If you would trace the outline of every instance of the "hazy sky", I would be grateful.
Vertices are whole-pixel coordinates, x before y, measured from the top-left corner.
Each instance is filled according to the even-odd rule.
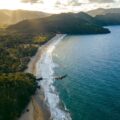
[[[48,12],[52,13],[67,12],[72,12],[85,11],[98,8],[100,7],[101,8],[107,8],[116,7],[120,7],[120,0],[0,0],[0,9],[17,9],[34,10]]]

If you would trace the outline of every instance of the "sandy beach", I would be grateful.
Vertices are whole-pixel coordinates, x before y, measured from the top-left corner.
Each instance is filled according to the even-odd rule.
[[[50,118],[50,113],[49,109],[44,101],[44,91],[41,89],[37,89],[34,96],[31,97],[31,100],[28,105],[19,119],[20,120],[49,120]],[[24,71],[35,75],[36,77],[36,65],[38,61],[38,59],[39,61],[41,57],[43,52],[45,52],[45,51],[49,45],[57,39],[63,35],[58,34],[60,35],[57,35],[50,40],[46,43],[44,45],[40,46],[35,56],[32,57],[30,62],[29,62],[27,70]]]

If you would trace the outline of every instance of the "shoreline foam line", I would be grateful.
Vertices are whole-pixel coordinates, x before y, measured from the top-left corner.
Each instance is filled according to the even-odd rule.
[[[53,41],[49,44],[48,45],[45,49],[47,49],[43,53],[40,60],[37,62],[36,71],[36,76],[39,77],[41,76],[46,79],[44,79],[38,83],[40,84],[42,89],[43,89],[45,97],[45,101],[50,110],[51,114],[51,119],[54,120],[71,120],[70,113],[68,111],[64,110],[61,109],[59,105],[60,104],[60,100],[59,95],[58,95],[54,85],[53,86],[54,81],[53,79],[54,71],[54,67],[55,67],[54,63],[52,59],[52,53],[54,50],[56,46],[66,35],[57,34],[52,40]]]

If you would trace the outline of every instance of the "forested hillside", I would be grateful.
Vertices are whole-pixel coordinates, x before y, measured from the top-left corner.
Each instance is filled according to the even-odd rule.
[[[104,26],[113,25],[120,25],[120,13],[107,13],[109,14],[102,15],[98,15],[94,18],[97,20],[99,24],[100,25]]]
[[[39,19],[27,20],[17,23],[19,24],[12,25],[7,29],[11,30],[15,30],[19,32],[28,33],[53,33],[70,34],[96,34],[109,33],[110,31],[108,29],[104,28],[100,25],[98,23],[94,18],[85,13],[81,12],[79,13],[64,13],[56,15],[54,15],[44,18]]]
[[[16,120],[20,115],[28,103],[30,99],[30,98],[34,93],[36,89],[37,85],[36,82],[36,78],[31,74],[23,73],[24,71],[27,67],[28,62],[29,62],[31,57],[34,56],[39,46],[50,39],[53,35],[47,34],[25,34],[8,31],[2,29],[0,32],[0,120]]]

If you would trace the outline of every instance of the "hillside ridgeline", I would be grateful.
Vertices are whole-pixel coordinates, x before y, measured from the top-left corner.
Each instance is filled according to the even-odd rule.
[[[109,33],[110,31],[108,29],[104,28],[100,25],[98,23],[94,18],[85,13],[81,12],[79,13],[64,13],[56,15],[53,15],[49,17],[39,19],[27,20],[17,23],[19,24],[11,25],[12,26],[8,27],[8,30],[14,30],[19,32],[28,33],[54,33],[71,34],[96,34]]]
[[[50,16],[50,14],[42,12],[34,11],[20,10],[0,10],[0,24],[4,25],[8,25],[17,23],[24,20],[30,19],[41,18],[45,17]]]

